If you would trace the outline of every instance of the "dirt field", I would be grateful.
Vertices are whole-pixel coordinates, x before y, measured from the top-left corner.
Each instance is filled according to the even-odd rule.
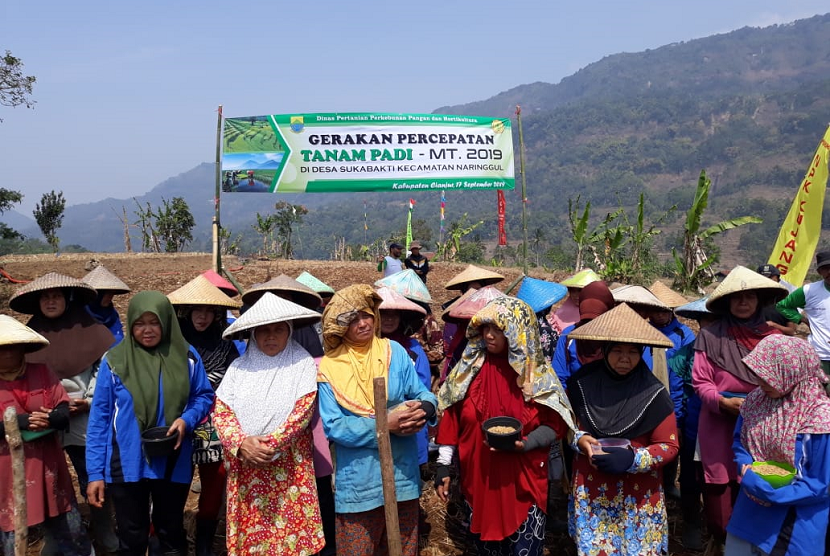
[[[0,259],[0,266],[11,279],[0,282],[0,313],[13,315],[25,323],[29,316],[15,313],[8,309],[8,299],[17,287],[48,272],[56,272],[80,278],[93,268],[90,261],[97,261],[124,280],[135,292],[151,289],[169,293],[212,266],[210,254],[86,254],[7,256]],[[308,261],[274,261],[246,260],[229,257],[223,261],[243,289],[283,273],[295,278],[303,271],[307,271],[336,289],[355,283],[372,283],[380,277],[375,264],[367,262]],[[447,517],[431,489],[425,489],[421,502],[427,517],[421,553],[428,556],[470,554],[469,545],[459,538],[462,532],[458,519]],[[462,264],[432,263],[427,285],[433,298],[432,311],[440,313],[440,304],[454,297],[455,292],[445,290],[442,285],[467,266]],[[565,532],[549,530],[546,554],[576,555],[575,547]],[[669,500],[670,517],[671,553],[680,555],[697,553],[683,551],[677,541],[681,532],[678,506]],[[500,268],[495,270],[506,276],[506,280],[497,286],[504,291],[521,275],[521,268]],[[196,495],[192,493],[186,509],[186,522],[191,523],[195,513]],[[115,304],[121,315],[125,315],[130,295],[115,297]],[[532,271],[531,276],[555,281],[565,278],[565,273],[549,274]],[[29,555],[39,555],[39,532],[34,530]],[[567,519],[563,500],[552,517],[560,521]],[[221,548],[223,539],[217,537],[216,549]],[[82,504],[82,513],[88,509]],[[452,515],[454,506],[449,508]]]

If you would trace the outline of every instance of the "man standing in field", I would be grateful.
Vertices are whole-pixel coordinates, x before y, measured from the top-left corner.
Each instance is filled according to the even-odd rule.
[[[380,261],[377,268],[378,271],[383,273],[384,278],[403,270],[403,263],[401,257],[403,246],[397,243],[392,243],[389,247],[389,254]]]

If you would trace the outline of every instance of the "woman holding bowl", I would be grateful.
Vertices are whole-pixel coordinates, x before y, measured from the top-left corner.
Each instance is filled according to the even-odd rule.
[[[141,291],[130,300],[127,313],[127,337],[103,356],[94,395],[87,432],[86,458],[89,477],[87,496],[90,504],[101,508],[106,496],[111,497],[115,511],[120,555],[140,556],[146,554],[151,520],[162,550],[167,554],[187,555],[187,541],[183,522],[184,510],[192,477],[192,434],[195,427],[207,416],[214,398],[201,358],[182,336],[172,305],[163,293],[156,291]],[[166,455],[151,456],[142,446],[143,433],[158,427],[165,429],[167,437],[175,437],[175,442],[170,441],[172,451]]]
[[[576,543],[579,555],[616,554],[624,556],[659,555],[668,553],[668,525],[662,481],[662,468],[677,456],[679,445],[672,400],[665,388],[643,362],[642,353],[647,346],[670,347],[673,343],[624,303],[570,333],[569,338],[601,342],[603,358],[584,366],[568,380],[568,392],[581,429],[586,432],[575,435],[578,442],[572,445],[577,453],[573,465],[572,493],[569,510],[569,531]]]
[[[575,427],[573,414],[564,391],[542,352],[535,313],[526,302],[507,296],[495,299],[474,315],[467,328],[468,343],[460,361],[449,374],[439,393],[439,409],[444,410],[437,437],[439,456],[435,482],[438,498],[447,501],[451,485],[450,468],[456,450],[458,455],[461,491],[471,511],[470,527],[478,554],[541,555],[543,551],[548,491],[548,456],[551,444],[558,439],[567,437]],[[511,417],[518,420],[522,432],[511,450],[495,450],[486,443],[482,428],[484,422],[493,417]]]

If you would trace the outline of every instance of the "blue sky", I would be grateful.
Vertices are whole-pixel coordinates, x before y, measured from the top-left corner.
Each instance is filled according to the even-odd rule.
[[[21,191],[25,197],[17,209],[28,216],[44,192],[62,189],[68,205],[140,195],[168,178],[215,159],[216,107],[223,103],[225,116],[311,112],[358,111],[428,113],[439,107],[485,99],[518,85],[540,81],[554,83],[590,63],[619,52],[635,52],[745,27],[784,23],[820,13],[819,3],[799,0],[699,0],[693,3],[644,0],[555,1],[425,0],[418,2],[371,1],[241,2],[143,0],[139,2],[88,1],[72,2],[49,0],[24,2],[0,1],[0,51],[9,50],[24,61],[26,74],[36,76],[34,109],[0,107],[0,187]],[[206,199],[212,195],[213,184],[207,184]]]

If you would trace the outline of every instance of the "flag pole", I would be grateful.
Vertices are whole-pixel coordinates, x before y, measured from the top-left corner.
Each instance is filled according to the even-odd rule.
[[[522,251],[523,271],[526,276],[528,272],[527,247],[528,243],[527,220],[527,216],[526,212],[527,208],[526,183],[525,160],[524,147],[521,118],[521,107],[517,104],[516,111],[519,135],[520,155],[520,170],[522,181],[522,188],[521,192],[522,198],[522,218],[523,238]]]
[[[215,178],[215,196],[214,198],[215,212],[212,223],[213,247],[213,271],[220,275],[222,271],[221,253],[219,235],[220,221],[220,205],[221,183],[221,150],[222,122],[223,118],[222,111],[223,107],[219,104],[218,109],[217,133],[216,139]]]

